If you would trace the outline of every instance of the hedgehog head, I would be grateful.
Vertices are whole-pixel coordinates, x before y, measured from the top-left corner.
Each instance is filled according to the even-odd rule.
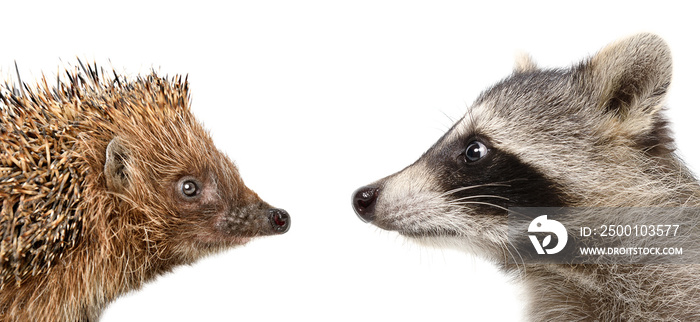
[[[97,152],[103,155],[104,188],[115,202],[112,220],[121,222],[115,227],[135,227],[144,231],[144,237],[156,251],[170,253],[190,261],[209,251],[246,242],[252,237],[286,232],[289,226],[289,217],[284,210],[272,207],[244,184],[235,165],[226,155],[217,149],[209,135],[191,113],[188,104],[187,83],[173,82],[152,75],[106,96],[120,98],[103,102],[108,120],[104,125],[108,134],[103,143],[109,141],[103,150],[101,145]]]

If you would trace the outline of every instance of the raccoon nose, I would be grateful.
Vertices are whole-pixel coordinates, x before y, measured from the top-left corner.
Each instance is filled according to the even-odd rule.
[[[353,207],[355,212],[362,221],[367,222],[371,222],[375,217],[374,215],[375,203],[378,196],[379,190],[378,188],[369,186],[365,186],[356,190],[353,194]]]
[[[272,226],[273,230],[280,234],[282,234],[288,231],[291,223],[291,219],[287,211],[277,208],[272,209],[268,210],[268,214],[269,220]]]

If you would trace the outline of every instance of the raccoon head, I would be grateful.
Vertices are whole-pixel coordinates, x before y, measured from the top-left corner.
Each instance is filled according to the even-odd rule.
[[[671,61],[669,49],[660,37],[649,34],[641,34],[610,44],[592,57],[567,69],[538,69],[530,59],[519,62],[513,74],[482,93],[458,122],[413,164],[398,172],[359,189],[353,195],[353,208],[360,218],[379,227],[413,237],[462,237],[472,249],[489,257],[501,257],[507,244],[506,217],[508,207],[608,206],[627,205],[649,197],[632,198],[640,186],[657,184],[658,180],[650,170],[674,160],[670,153],[673,149],[663,116],[659,113],[671,76]]]

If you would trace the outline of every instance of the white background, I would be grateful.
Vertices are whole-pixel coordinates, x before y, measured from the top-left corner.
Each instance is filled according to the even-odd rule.
[[[419,157],[466,109],[480,91],[510,73],[516,52],[529,52],[542,67],[565,67],[591,54],[615,39],[647,30],[662,35],[673,49],[674,77],[667,105],[681,154],[695,170],[700,169],[700,150],[696,147],[698,112],[700,25],[695,7],[639,1],[622,3],[609,1],[508,3],[484,2],[349,1],[343,4],[326,1],[250,1],[226,3],[200,1],[170,2],[120,1],[107,4],[69,2],[1,4],[2,38],[0,45],[0,79],[14,78],[14,60],[19,66],[24,81],[32,83],[44,72],[51,80],[59,69],[81,58],[132,76],[155,68],[163,74],[190,74],[193,111],[210,131],[218,147],[235,160],[247,185],[273,205],[287,209],[294,220],[287,235],[257,239],[249,244],[179,269],[114,302],[104,313],[103,321],[182,321],[199,320],[278,321],[349,321],[420,320],[445,321],[483,319],[511,320],[519,318],[523,305],[515,287],[494,267],[461,252],[420,247],[396,235],[362,223],[351,210],[350,197],[353,189],[399,170]]]

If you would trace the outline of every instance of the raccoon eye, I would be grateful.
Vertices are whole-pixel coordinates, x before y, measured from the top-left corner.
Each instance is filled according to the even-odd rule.
[[[194,197],[198,195],[200,190],[198,185],[195,181],[191,180],[187,180],[182,182],[181,186],[181,190],[182,194],[186,197]]]
[[[473,162],[477,161],[486,156],[488,152],[488,148],[482,143],[478,141],[472,141],[467,147],[465,153],[466,158],[468,162]]]

